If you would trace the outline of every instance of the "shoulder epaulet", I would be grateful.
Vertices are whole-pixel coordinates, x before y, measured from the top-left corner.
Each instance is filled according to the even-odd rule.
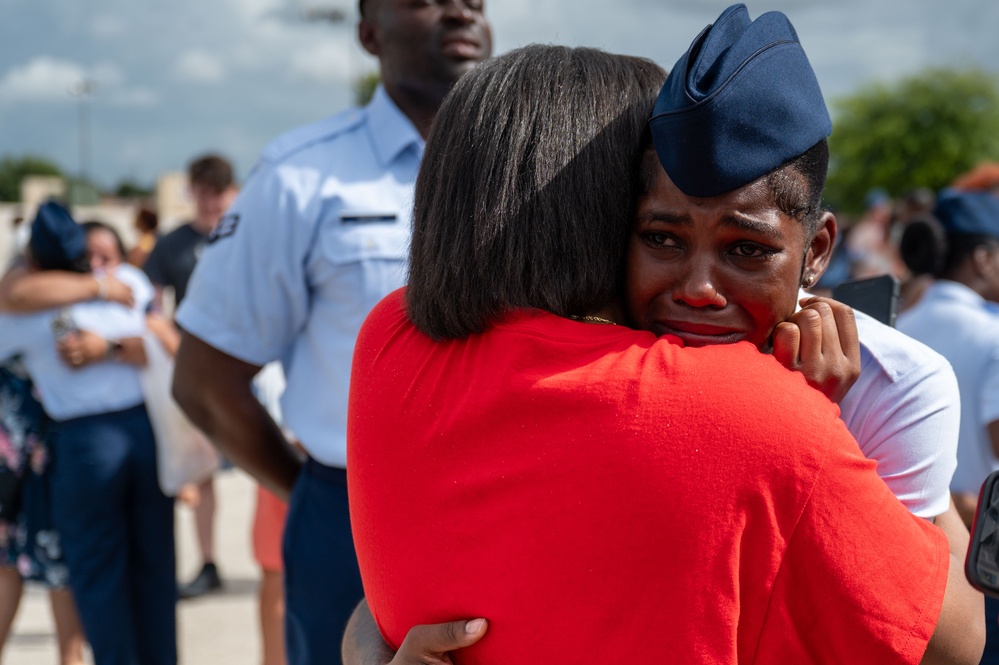
[[[280,161],[299,151],[317,143],[325,141],[350,130],[361,124],[365,116],[364,108],[351,108],[321,120],[289,131],[272,141],[262,152],[261,159],[265,161]]]

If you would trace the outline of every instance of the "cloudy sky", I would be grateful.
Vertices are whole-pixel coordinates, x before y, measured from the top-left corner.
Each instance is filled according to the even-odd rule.
[[[348,82],[376,64],[355,45],[356,0],[0,0],[0,157],[33,154],[49,158],[71,173],[80,171],[80,98],[70,94],[86,79],[96,83],[89,103],[92,175],[106,187],[128,178],[148,185],[161,171],[183,169],[189,157],[210,149],[231,156],[242,176],[266,142],[285,130],[340,110],[351,102]],[[752,17],[775,8],[787,13],[796,27],[828,99],[851,92],[864,83],[892,80],[930,65],[949,66],[976,65],[999,73],[999,2],[990,0],[766,0],[748,3]],[[598,46],[611,51],[647,56],[670,68],[696,34],[730,3],[726,0],[486,0],[487,13],[493,23],[497,53],[532,42]],[[345,10],[348,19],[342,24],[305,22],[300,16],[315,7]]]

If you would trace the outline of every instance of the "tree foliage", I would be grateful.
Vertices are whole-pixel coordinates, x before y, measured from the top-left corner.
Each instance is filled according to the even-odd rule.
[[[375,90],[380,82],[380,77],[378,72],[369,72],[356,78],[353,83],[353,88],[355,103],[359,106],[365,105],[369,102],[373,95]]]
[[[6,157],[0,160],[0,201],[19,201],[21,181],[28,175],[62,176],[62,171],[58,166],[45,158],[28,155],[20,157]]]
[[[946,186],[958,175],[983,160],[999,158],[999,84],[995,76],[978,69],[961,70],[932,68],[890,85],[873,85],[834,102],[834,128],[830,141],[831,160],[826,200],[850,212],[861,208],[866,193],[875,187],[883,189],[893,196],[899,196],[919,186],[936,190]]]
[[[125,179],[118,183],[113,192],[116,197],[127,199],[135,199],[148,198],[154,193],[151,187],[145,186],[130,179]]]

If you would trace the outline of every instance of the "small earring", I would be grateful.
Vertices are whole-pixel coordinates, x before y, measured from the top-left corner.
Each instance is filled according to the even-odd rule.
[[[814,278],[811,273],[806,273],[802,280],[802,287],[809,288],[812,284]]]

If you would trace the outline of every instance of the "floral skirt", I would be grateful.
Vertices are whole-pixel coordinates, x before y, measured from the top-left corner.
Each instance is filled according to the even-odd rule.
[[[51,450],[47,443],[53,430],[53,424],[34,395],[31,382],[19,361],[14,360],[0,364],[0,466],[10,469],[23,478],[22,493],[19,513],[10,521],[0,521],[0,567],[16,567],[24,579],[43,582],[54,587],[65,586],[68,581],[68,573],[63,563],[58,534],[52,525],[51,492],[48,470],[51,460]]]

